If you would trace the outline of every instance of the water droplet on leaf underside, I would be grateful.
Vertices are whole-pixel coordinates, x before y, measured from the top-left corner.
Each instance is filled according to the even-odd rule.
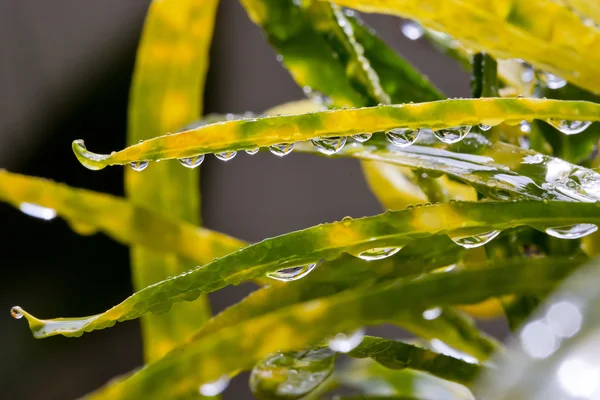
[[[460,141],[465,138],[468,133],[470,132],[471,126],[462,125],[464,126],[459,126],[455,127],[438,129],[433,131],[433,134],[441,141],[447,144],[451,144],[456,143]]]
[[[422,26],[417,23],[413,21],[405,21],[401,26],[401,30],[405,37],[411,40],[417,40],[424,35],[424,30]]]
[[[487,131],[491,129],[493,127],[490,125],[482,124],[478,124],[480,125],[478,126],[481,131]]]
[[[277,156],[282,157],[291,153],[294,147],[294,143],[280,143],[282,144],[277,144],[269,146],[269,151],[273,154]]]
[[[564,226],[552,227],[546,228],[545,232],[550,235],[562,239],[578,239],[593,233],[598,230],[598,226],[594,224],[585,223],[568,226]]]
[[[539,72],[538,75],[538,79],[543,83],[550,89],[558,89],[563,87],[567,84],[566,80],[548,72]]]
[[[576,121],[558,120],[550,119],[546,121],[561,132],[568,135],[572,135],[580,133],[587,129],[592,123],[591,121]]]
[[[139,172],[145,170],[149,163],[148,161],[135,161],[137,162],[132,162],[129,164],[131,168],[135,171]]]
[[[184,167],[192,169],[197,167],[201,165],[205,158],[204,154],[200,155],[199,155],[191,157],[178,159],[178,160]]]
[[[236,156],[237,152],[235,151],[230,151],[226,152],[216,153],[214,154],[216,158],[222,161],[228,161],[232,159]]]
[[[10,312],[12,317],[16,319],[21,319],[24,315],[22,311],[22,308],[18,306],[15,306],[11,308]]]
[[[19,205],[19,209],[25,214],[30,216],[48,221],[54,219],[57,214],[56,210],[46,207],[41,206],[36,204],[24,202]]]
[[[402,247],[381,247],[379,248],[375,248],[360,252],[355,256],[361,259],[367,261],[371,261],[380,260],[385,258],[390,257],[396,254],[400,251]]]
[[[340,137],[336,137],[324,138],[312,139],[311,141],[317,150],[322,153],[328,155],[332,155],[340,151],[344,146],[347,140],[348,139],[344,136]]]
[[[369,140],[372,136],[372,134],[370,133],[363,133],[359,134],[356,134],[352,136],[353,139],[358,142],[363,143]]]
[[[484,245],[488,243],[500,234],[500,230],[493,230],[473,235],[456,235],[450,234],[448,235],[452,241],[461,246],[468,249],[479,247]]]
[[[267,273],[267,277],[281,281],[285,282],[294,281],[302,278],[309,274],[316,266],[318,264],[314,263],[315,264],[309,264],[302,266],[292,267],[279,270],[275,272]]]
[[[416,142],[420,133],[420,129],[396,128],[386,132],[386,137],[389,142],[396,146],[401,147],[408,147]]]
[[[253,155],[258,153],[260,149],[259,148],[256,148],[252,149],[246,149],[245,152],[250,155]]]
[[[218,379],[218,380],[201,385],[199,389],[199,393],[204,396],[210,397],[211,396],[215,396],[221,393],[226,389],[229,384],[230,380],[227,375],[224,375]]]
[[[336,334],[333,338],[329,339],[328,344],[329,348],[334,351],[343,353],[347,353],[351,351],[357,347],[362,341],[365,335],[365,331],[364,328],[361,328],[349,334],[341,333]]]

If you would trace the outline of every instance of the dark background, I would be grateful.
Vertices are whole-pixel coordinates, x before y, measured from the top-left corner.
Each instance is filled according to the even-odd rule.
[[[70,141],[82,137],[94,151],[105,152],[122,148],[125,144],[126,110],[136,48],[149,0],[5,0],[0,2],[0,166],[11,171],[49,178],[76,186],[122,195],[122,169],[117,167],[95,172],[83,168],[71,153]],[[132,292],[127,248],[102,235],[79,237],[59,218],[49,222],[32,218],[5,204],[0,204],[2,236],[0,299],[0,399],[66,399],[81,396],[116,375],[125,373],[140,365],[142,358],[139,325],[136,320],[74,339],[55,337],[44,340],[33,340],[25,322],[12,320],[8,309],[16,303],[40,317],[79,316],[97,313],[121,301]],[[296,153],[281,159],[266,153],[252,157],[242,154],[226,164],[208,156],[202,170],[203,219],[206,226],[251,242],[345,216],[373,215],[382,210],[365,184],[358,162],[351,160],[333,160]],[[205,112],[259,112],[280,103],[301,98],[302,92],[275,58],[275,54],[235,0],[222,0],[218,15],[205,100]],[[449,96],[469,96],[468,75],[454,62],[441,55],[423,41],[409,41],[400,32],[400,19],[380,16],[365,16],[366,20]],[[210,296],[216,311],[239,299],[251,286],[225,289]],[[244,379],[239,377],[223,396],[227,399],[249,398]]]

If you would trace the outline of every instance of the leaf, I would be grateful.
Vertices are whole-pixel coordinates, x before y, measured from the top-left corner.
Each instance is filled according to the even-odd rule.
[[[594,0],[560,0],[561,3],[563,3],[579,13],[584,17],[591,18],[596,24],[600,23],[600,5]]]
[[[153,0],[150,6],[137,54],[130,98],[127,141],[129,145],[172,131],[179,130],[186,124],[198,119],[201,114],[204,83],[218,0]],[[133,204],[144,207],[173,220],[199,224],[200,218],[199,172],[168,163],[160,165],[154,165],[142,174],[128,169],[125,174],[125,187],[127,196]],[[207,299],[203,297],[194,302],[177,305],[165,315],[150,315],[141,319],[146,362],[157,359],[188,337],[211,315]],[[181,274],[195,265],[172,254],[161,254],[151,249],[133,246],[131,250],[131,257],[134,288],[138,290],[170,276]]]
[[[0,200],[19,208],[24,204],[40,206],[50,210],[65,219],[76,232],[87,235],[100,231],[119,242],[128,245],[137,245],[152,249],[157,252],[174,253],[199,265],[203,265],[218,257],[236,250],[246,243],[223,234],[183,222],[175,222],[142,207],[136,206],[121,198],[106,194],[72,187],[41,178],[31,177],[0,170]]]
[[[329,137],[387,130],[398,128],[425,128],[438,129],[477,124],[497,125],[503,121],[541,119],[592,121],[600,120],[600,104],[585,102],[536,99],[520,99],[483,98],[479,99],[458,99],[416,104],[407,104],[326,111],[297,115],[275,116],[242,120],[236,120],[213,124],[182,132],[145,141],[109,155],[100,155],[87,151],[80,139],[73,142],[73,149],[80,162],[88,168],[98,170],[110,165],[125,164],[142,160],[151,161],[190,157],[201,154],[256,148],[281,143],[291,143],[325,136]]]
[[[485,51],[498,59],[517,58],[525,60],[539,68],[551,72],[580,86],[595,91],[600,91],[600,73],[594,49],[600,39],[600,32],[592,26],[588,26],[580,18],[565,7],[559,4],[542,0],[516,0],[509,2],[499,2],[491,7],[487,0],[466,1],[460,0],[439,1],[435,0],[418,1],[414,0],[403,0],[392,2],[385,0],[334,0],[335,3],[367,12],[375,12],[398,15],[403,17],[417,20],[426,27],[447,33],[475,52]]]
[[[481,269],[442,274],[432,274],[421,279],[408,281],[400,280],[392,284],[386,282],[367,291],[349,291],[323,299],[319,299],[284,308],[260,317],[248,319],[181,346],[154,363],[148,365],[138,372],[123,378],[90,395],[89,399],[138,399],[151,395],[158,398],[182,398],[197,391],[199,385],[216,379],[224,374],[249,368],[257,361],[278,350],[284,352],[313,345],[330,335],[400,317],[410,309],[424,309],[441,305],[476,303],[490,297],[514,293],[534,292],[552,287],[580,263],[582,259],[564,259],[556,258],[551,260],[527,260],[517,259],[499,266],[489,265]]]
[[[578,224],[600,224],[600,203],[584,203],[524,201],[520,202],[445,203],[400,211],[389,211],[378,216],[355,219],[347,218],[339,222],[324,224],[259,242],[207,264],[140,290],[118,305],[103,313],[83,318],[48,320],[39,320],[29,314],[25,314],[35,337],[39,338],[61,334],[67,336],[78,336],[85,332],[114,325],[115,321],[123,321],[137,318],[148,312],[161,313],[168,311],[173,303],[194,300],[201,294],[214,291],[230,284],[236,284],[280,270],[315,264],[322,260],[333,260],[344,252],[358,254],[369,251],[402,247],[412,240],[442,234],[464,237],[525,225],[560,227]]]
[[[452,357],[434,352],[420,347],[397,341],[374,337],[370,336],[366,336],[358,347],[347,354],[351,357],[358,358],[371,358],[387,368],[394,369],[402,369],[407,368],[427,372],[440,378],[452,381],[468,386],[472,384],[482,368],[480,365],[474,364]]]

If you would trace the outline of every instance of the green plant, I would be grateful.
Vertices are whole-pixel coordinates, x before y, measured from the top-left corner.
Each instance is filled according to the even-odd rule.
[[[236,372],[252,369],[250,388],[261,399],[322,398],[341,384],[353,387],[365,398],[427,398],[429,392],[445,398],[470,398],[469,389],[488,398],[515,398],[525,393],[489,389],[494,383],[475,385],[476,377],[484,371],[488,381],[512,367],[513,359],[497,370],[486,362],[494,353],[504,354],[501,345],[477,329],[464,310],[474,313],[496,312],[500,304],[510,326],[524,337],[533,328],[544,338],[542,317],[523,323],[561,280],[599,252],[597,227],[600,222],[600,180],[595,152],[600,131],[600,62],[597,49],[600,44],[600,11],[592,0],[463,1],[459,0],[240,0],[252,20],[262,28],[288,70],[313,100],[291,103],[265,112],[272,116],[208,117],[191,129],[170,134],[199,119],[201,95],[217,0],[165,0],[152,2],[138,54],[130,107],[129,148],[107,155],[89,152],[81,139],[73,142],[74,153],[85,167],[96,170],[112,165],[131,165],[126,174],[127,199],[72,188],[45,180],[0,171],[0,199],[13,204],[52,208],[81,235],[100,231],[131,246],[134,295],[103,313],[87,317],[42,320],[15,306],[11,311],[15,318],[25,317],[35,337],[76,336],[134,318],[142,318],[146,366],[88,395],[97,399],[182,398],[217,395]],[[250,244],[199,227],[197,169],[208,152],[225,161],[243,149],[253,155],[260,147],[280,157],[294,151],[360,159],[372,190],[388,210],[380,215],[325,224]],[[409,26],[473,71],[473,99],[444,99],[443,95],[349,11],[339,5],[413,18],[423,24]],[[250,280],[262,286],[246,299],[211,318],[204,294]],[[363,336],[363,326],[392,323],[416,334],[415,344]],[[552,333],[569,350],[581,331],[589,335],[595,321],[586,319],[571,336]],[[547,306],[571,304],[570,317],[586,310],[584,303],[566,301],[563,293]],[[354,361],[333,373],[338,353],[369,361]],[[543,356],[525,348],[519,368]],[[592,268],[574,283],[575,288],[596,272]],[[544,367],[550,372],[561,358],[548,360]],[[593,302],[596,290],[580,289]]]

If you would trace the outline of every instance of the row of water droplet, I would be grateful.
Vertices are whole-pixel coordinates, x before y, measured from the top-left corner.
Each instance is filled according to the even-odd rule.
[[[410,146],[416,142],[421,132],[427,130],[418,128],[395,128],[385,132],[386,139],[396,147],[403,148]],[[319,152],[326,155],[333,155],[341,151],[347,143],[347,136],[338,136],[336,137],[317,138],[310,140]],[[465,138],[472,128],[468,125],[432,130],[433,135],[442,142],[448,144],[456,143]],[[591,125],[592,121],[573,121],[548,119],[547,122],[564,134],[570,135],[581,133]],[[294,143],[280,143],[268,147],[269,151],[276,156],[282,157],[291,153],[294,147]],[[185,168],[195,168],[201,165],[205,158],[204,154],[178,159]],[[227,151],[214,154],[216,158],[222,161],[229,161],[237,155],[237,151]],[[359,133],[351,136],[354,140],[360,143],[364,143],[372,137],[372,133]],[[143,171],[148,165],[149,161],[138,161],[130,163],[131,168],[136,171]],[[477,125],[481,131],[488,131],[492,126],[484,124]],[[527,121],[521,121],[521,128],[525,133],[529,130]],[[253,155],[258,153],[259,148],[244,150],[248,154]]]

